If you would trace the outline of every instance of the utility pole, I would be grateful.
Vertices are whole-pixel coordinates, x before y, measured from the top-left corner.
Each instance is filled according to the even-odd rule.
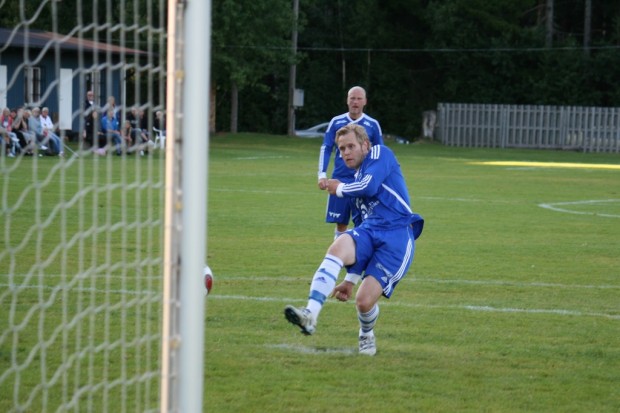
[[[591,33],[592,11],[592,0],[585,0],[584,23],[584,37],[583,42],[584,52],[587,57],[590,53]]]
[[[291,46],[293,61],[290,67],[289,78],[288,114],[288,127],[287,134],[290,136],[294,136],[295,126],[295,111],[294,100],[296,85],[296,67],[297,49],[298,27],[299,4],[299,0],[293,0],[293,6],[294,18],[292,34],[292,42]]]
[[[554,20],[554,0],[546,0],[546,34],[545,45],[547,48],[551,48],[553,44]]]

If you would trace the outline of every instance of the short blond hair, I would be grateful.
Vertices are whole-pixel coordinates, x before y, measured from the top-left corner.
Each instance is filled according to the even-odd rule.
[[[357,124],[349,124],[339,129],[336,133],[336,143],[338,143],[339,138],[350,133],[354,133],[357,140],[362,146],[364,142],[368,142],[370,145],[370,140],[368,136],[365,128]]]

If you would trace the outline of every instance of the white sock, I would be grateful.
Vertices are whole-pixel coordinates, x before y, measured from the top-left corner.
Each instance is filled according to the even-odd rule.
[[[360,336],[374,336],[373,330],[379,315],[379,307],[376,303],[371,310],[366,313],[360,313],[358,310],[358,317],[360,324],[360,330],[359,332]]]
[[[309,298],[307,307],[312,314],[315,320],[316,320],[327,298],[334,288],[343,265],[342,260],[335,256],[327,254],[316,272],[315,273],[310,288]]]

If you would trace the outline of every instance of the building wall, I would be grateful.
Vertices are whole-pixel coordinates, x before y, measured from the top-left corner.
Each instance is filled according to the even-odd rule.
[[[82,112],[87,90],[91,85],[91,75],[90,70],[78,71],[78,52],[61,51],[59,60],[60,68],[56,68],[55,49],[49,49],[47,55],[40,57],[41,50],[30,49],[29,54],[25,56],[22,48],[10,48],[0,53],[0,66],[6,66],[7,82],[5,91],[0,90],[0,94],[6,98],[6,106],[11,108],[23,106],[47,106],[53,119],[58,122],[59,104],[59,76],[61,68],[73,69],[73,78],[70,96],[72,111],[72,130],[79,131],[82,125]],[[99,71],[101,95],[96,97],[97,103],[101,106],[105,105],[108,94],[115,96],[117,105],[121,105],[123,68],[116,68],[107,73],[106,69]],[[25,61],[39,61],[32,65],[41,69],[41,84],[40,89],[41,97],[39,102],[25,102]],[[93,66],[93,57],[83,56],[84,67],[89,68]],[[110,66],[116,67],[119,59],[114,57]],[[102,61],[100,57],[98,64]]]

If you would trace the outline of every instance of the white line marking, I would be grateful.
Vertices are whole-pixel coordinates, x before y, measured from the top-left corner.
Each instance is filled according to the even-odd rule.
[[[452,284],[461,284],[484,285],[514,286],[517,287],[546,287],[550,288],[573,289],[620,289],[620,285],[604,285],[563,284],[555,283],[533,282],[529,283],[519,282],[488,280],[483,281],[473,280],[436,279],[419,278],[413,278],[413,281],[443,284],[441,283]]]
[[[500,203],[513,204],[513,201],[503,200],[489,200],[473,198],[459,198],[443,197],[421,196],[414,196],[414,201],[422,199],[427,200],[445,201],[460,202],[472,202],[483,203],[487,204],[488,203]]]
[[[586,312],[577,310],[555,309],[538,309],[516,308],[502,308],[487,306],[459,305],[433,305],[409,303],[405,303],[394,301],[382,301],[381,305],[412,308],[431,309],[449,309],[475,311],[513,313],[540,314],[549,314],[565,316],[582,316],[604,318],[616,320],[620,320],[620,314],[612,314],[592,312]],[[243,301],[282,302],[284,303],[299,302],[305,303],[308,300],[302,299],[279,298],[273,297],[254,297],[238,295],[211,295],[210,299],[236,300]]]
[[[620,320],[620,314],[613,314],[563,309],[504,308],[500,307],[465,305],[434,305],[398,302],[399,301],[383,301],[382,305],[412,308],[431,309],[452,309],[485,312],[517,313],[534,314],[548,314],[564,316],[572,316],[606,318],[614,320]],[[514,283],[499,281],[491,283],[484,281],[458,280],[423,280],[422,281],[434,282],[463,283],[490,285],[507,285],[543,287],[580,288],[620,288],[617,286],[567,286],[559,284],[529,283]],[[290,303],[294,302],[305,303],[307,299],[297,299],[277,297],[256,297],[241,295],[220,295],[212,292],[207,299]],[[101,293],[127,295],[141,295],[159,297],[160,292],[147,290],[138,291],[118,289],[108,290],[93,288],[80,288],[72,287],[69,292]],[[62,290],[61,286],[20,285],[3,283],[0,287],[9,287],[14,293],[19,291],[40,289],[47,290]],[[226,280],[256,280],[256,277],[234,277]],[[282,278],[274,277],[262,277],[263,280],[282,280]],[[298,281],[300,278],[290,278],[291,281]]]
[[[320,195],[321,197],[326,196],[324,192],[322,193],[318,191],[316,193],[307,191],[297,191],[299,192],[291,191],[284,191],[262,190],[240,190],[223,188],[219,189],[214,188],[210,188],[210,191],[218,192],[237,193],[262,194],[272,194],[295,195],[302,195],[311,196],[315,197],[316,195]]]
[[[549,314],[567,316],[582,316],[606,318],[616,320],[620,320],[620,315],[603,313],[589,312],[585,312],[577,310],[557,309],[537,309],[515,308],[505,308],[486,306],[460,305],[433,305],[409,303],[404,303],[396,301],[383,301],[381,305],[413,308],[430,309],[451,309],[475,311],[511,313],[544,314]],[[297,299],[277,297],[255,297],[240,295],[220,295],[212,293],[206,299],[248,301],[289,303],[294,302],[305,303],[306,299]],[[88,288],[71,288],[69,292],[90,292],[129,295],[143,295],[157,297],[161,295],[158,292],[145,290],[141,291],[123,290],[121,289],[107,290]],[[20,286],[5,284],[0,284],[0,287],[10,287],[15,290],[37,289],[52,290],[57,290],[61,287],[39,286]]]
[[[336,354],[353,355],[358,354],[358,348],[339,348],[317,347],[311,347],[299,345],[283,344],[272,344],[270,345],[266,345],[267,348],[270,348],[286,350],[290,350],[304,354]]]
[[[237,157],[233,159],[240,160],[253,160],[272,159],[286,159],[291,157],[289,156],[254,156],[250,157]]]
[[[550,288],[573,289],[620,289],[620,285],[609,285],[565,284],[555,283],[533,282],[529,283],[525,282],[518,282],[494,280],[475,280],[443,279],[421,278],[410,274],[401,280],[401,283],[405,282],[424,283],[451,284],[467,284],[476,285],[528,287],[545,287]],[[224,277],[220,275],[218,279],[228,281],[266,281],[291,282],[310,281],[312,276],[286,277],[250,276],[242,276]]]
[[[489,286],[539,287],[562,289],[599,289],[603,290],[612,289],[620,289],[620,285],[616,285],[602,284],[598,285],[586,284],[569,284],[538,282],[525,282],[494,280],[441,279],[442,278],[431,278],[418,276],[411,274],[401,280],[401,283],[417,283],[458,284]],[[250,281],[301,282],[310,282],[311,275],[282,277],[266,276],[225,276],[217,274],[218,282],[223,281],[233,282],[238,281]],[[127,277],[115,275],[108,275],[104,278],[118,280],[127,279]],[[60,278],[61,274],[46,274],[45,279],[56,278]],[[143,276],[143,280],[158,280],[160,276]],[[13,275],[14,280],[26,278],[27,274]],[[16,286],[17,284],[0,283],[0,287]],[[36,283],[38,280],[38,276],[31,276]],[[38,288],[38,283],[37,286],[30,286],[27,288]],[[3,275],[8,279],[8,275]]]
[[[566,202],[544,203],[538,204],[539,207],[559,212],[574,214],[616,218],[620,218],[620,215],[616,214],[609,214],[593,212],[577,211],[565,208],[561,208],[558,206],[585,205],[593,205],[605,203],[620,203],[620,199],[609,199],[605,200],[590,200],[576,201]]]

